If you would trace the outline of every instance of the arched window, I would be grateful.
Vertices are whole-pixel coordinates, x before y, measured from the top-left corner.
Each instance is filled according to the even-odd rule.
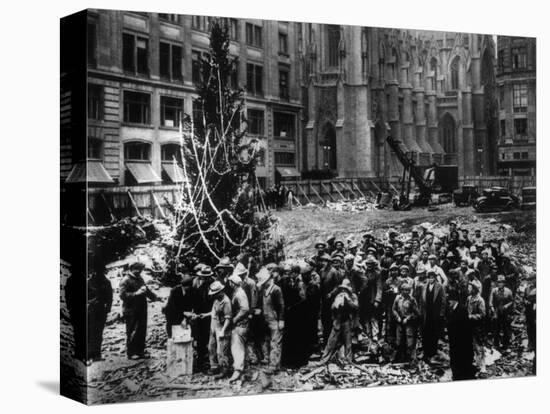
[[[456,125],[454,119],[449,113],[445,114],[440,123],[440,133],[441,143],[446,153],[457,153],[456,136]]]
[[[460,59],[457,55],[453,60],[451,64],[451,89],[454,90],[458,90],[460,86],[459,83],[459,71]]]
[[[430,61],[430,71],[433,72],[432,87],[433,90],[437,89],[436,88],[438,75],[437,60],[434,56]]]
[[[338,57],[339,53],[340,33],[340,27],[337,25],[327,25],[327,66],[333,68],[338,66],[339,61]]]
[[[392,79],[396,79],[397,76],[396,71],[397,60],[398,60],[397,56],[397,52],[395,48],[393,48],[391,52],[392,56],[392,60],[390,64],[389,63],[390,74],[390,78]]]

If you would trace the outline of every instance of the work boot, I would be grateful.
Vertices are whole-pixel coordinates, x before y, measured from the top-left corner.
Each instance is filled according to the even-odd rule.
[[[218,380],[223,379],[229,376],[228,370],[224,369],[217,373],[219,374],[214,375],[213,379]]]
[[[237,370],[235,370],[229,380],[229,382],[233,382],[238,380],[241,376],[241,371]]]

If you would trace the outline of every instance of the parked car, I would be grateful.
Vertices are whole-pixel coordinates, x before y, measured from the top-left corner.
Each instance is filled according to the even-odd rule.
[[[453,202],[457,207],[462,206],[473,205],[474,203],[480,195],[477,186],[473,185],[463,185],[461,189],[456,189],[458,190],[453,191]]]
[[[507,211],[519,208],[520,203],[518,198],[512,194],[506,189],[502,187],[491,187],[493,188],[484,189],[481,196],[477,198],[473,206],[477,212],[502,211]]]
[[[523,189],[522,187],[521,198],[521,209],[535,209],[536,207],[536,187],[524,187]]]

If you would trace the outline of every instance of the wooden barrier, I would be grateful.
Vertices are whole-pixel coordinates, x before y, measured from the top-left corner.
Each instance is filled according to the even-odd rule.
[[[107,222],[133,216],[148,215],[158,218],[166,218],[168,214],[167,204],[174,204],[178,201],[179,185],[164,185],[162,186],[146,186],[95,188],[88,188],[88,216],[96,224]],[[282,182],[291,191],[300,204],[333,202],[352,197],[364,197],[372,201],[376,199],[377,194],[381,192],[388,192],[397,193],[400,186],[398,177],[394,177],[389,180],[379,177],[353,177],[349,178],[336,178],[329,180],[295,180]],[[515,194],[520,194],[523,187],[536,186],[536,177],[530,176],[464,176],[459,178],[459,186],[466,184],[472,184],[478,186],[479,190],[486,188],[497,186],[503,187]]]

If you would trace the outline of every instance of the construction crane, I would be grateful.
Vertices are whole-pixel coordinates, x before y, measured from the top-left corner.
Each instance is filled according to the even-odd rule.
[[[399,144],[401,144],[389,135],[386,140],[404,168],[401,183],[401,189],[398,201],[394,205],[394,209],[399,210],[405,210],[410,208],[411,204],[409,200],[412,179],[414,180],[419,192],[414,204],[420,206],[426,206],[431,202],[433,180],[428,180],[424,179],[423,174],[415,163],[413,159],[408,157]]]

